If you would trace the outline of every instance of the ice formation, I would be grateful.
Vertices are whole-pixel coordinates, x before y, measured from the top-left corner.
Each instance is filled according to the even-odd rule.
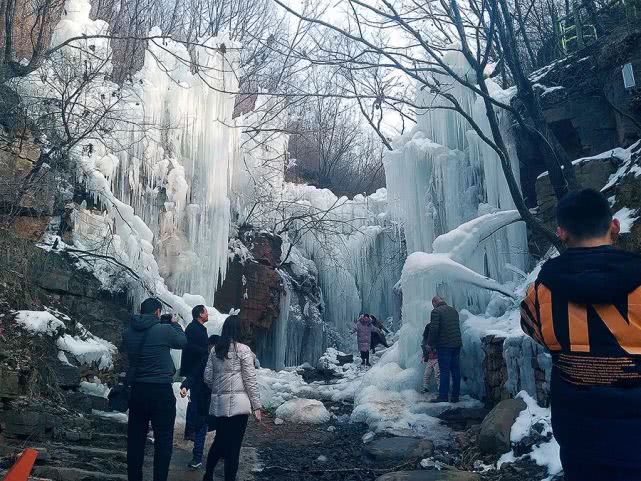
[[[351,199],[334,195],[331,191],[304,185],[285,184],[283,196],[291,207],[290,215],[303,217],[302,225],[310,218],[315,219],[317,225],[313,230],[301,225],[293,225],[300,230],[299,238],[300,250],[303,255],[313,261],[317,270],[325,308],[324,317],[325,323],[334,328],[339,338],[346,339],[353,323],[361,312],[368,312],[383,320],[390,317],[399,319],[400,300],[393,289],[400,276],[404,255],[398,231],[387,219],[387,191],[383,188],[368,196],[358,195]]]
[[[77,162],[78,176],[97,205],[81,205],[74,217],[74,247],[111,257],[129,269],[125,274],[111,262],[98,260],[90,266],[106,288],[128,288],[133,306],[150,294],[155,294],[186,323],[191,319],[190,308],[196,304],[211,304],[216,287],[224,276],[227,264],[227,243],[230,221],[230,190],[239,152],[238,131],[231,120],[234,100],[232,93],[238,85],[234,70],[237,66],[236,49],[218,49],[222,43],[231,44],[226,37],[205,39],[194,53],[199,59],[199,75],[190,72],[187,48],[170,40],[150,40],[143,69],[122,86],[110,82],[110,48],[108,39],[84,37],[108,32],[107,23],[89,19],[90,6],[88,0],[67,0],[64,15],[51,38],[54,45],[79,36],[72,46],[63,48],[53,62],[81,65],[93,73],[82,101],[98,110],[109,104],[109,119],[102,136],[80,138],[71,151]],[[57,97],[56,76],[51,74],[52,64],[46,63],[20,87],[27,98]],[[210,307],[210,314],[215,324],[210,330],[218,331],[224,317]],[[69,126],[74,131],[83,131],[83,117],[77,116],[76,124]]]
[[[496,153],[484,143],[461,115],[451,110],[437,108],[449,102],[427,91],[418,91],[417,104],[428,106],[419,116],[416,129],[397,141],[395,150],[386,156],[385,167],[391,216],[402,225],[407,243],[408,256],[401,280],[403,296],[403,324],[399,348],[400,364],[406,367],[416,367],[420,335],[431,310],[431,296],[439,294],[458,308],[465,308],[482,313],[490,300],[490,289],[511,296],[511,288],[503,284],[517,280],[516,273],[527,269],[527,245],[524,226],[516,212]],[[438,81],[443,85],[449,85],[450,91],[483,131],[489,134],[489,127],[483,101],[471,90],[444,76],[439,76]],[[471,72],[461,53],[449,52],[444,59],[463,78]],[[499,111],[503,133],[516,159],[507,115]],[[488,81],[492,96],[503,99],[509,95],[492,82]],[[518,162],[513,162],[513,170],[518,179]]]

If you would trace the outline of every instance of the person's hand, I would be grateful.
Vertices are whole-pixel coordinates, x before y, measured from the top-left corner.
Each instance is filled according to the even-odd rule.
[[[254,414],[255,419],[259,422],[261,422],[262,418],[262,413],[260,409],[256,409],[258,410],[255,410],[253,414]]]
[[[183,387],[183,388],[180,389],[180,394],[181,398],[185,398],[187,395],[187,389]]]

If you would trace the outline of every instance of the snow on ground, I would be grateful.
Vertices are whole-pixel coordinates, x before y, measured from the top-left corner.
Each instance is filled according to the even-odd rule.
[[[72,335],[66,332],[67,328],[64,322],[48,311],[17,311],[15,320],[32,334],[47,335],[57,338],[56,343],[60,351],[58,356],[61,361],[68,363],[68,355],[72,355],[83,365],[91,366],[95,365],[99,370],[108,370],[113,368],[113,354],[118,350],[113,344],[92,334],[79,323],[76,323],[76,334]]]
[[[619,152],[622,163],[618,170],[613,174],[610,177],[606,185],[601,189],[602,193],[618,183],[620,179],[621,179],[630,173],[634,173],[635,177],[641,176],[641,166],[637,165],[632,162],[632,154],[641,144],[640,140],[626,149]]]
[[[65,329],[65,324],[48,311],[31,311],[25,310],[23,311],[17,311],[15,319],[20,325],[33,334],[43,334],[52,336]]]
[[[536,402],[527,392],[523,391],[516,396],[525,401],[527,408],[520,413],[512,427],[510,439],[513,444],[520,441],[530,434],[532,426],[536,424],[542,425],[543,428],[540,434],[544,436],[548,435],[552,433],[551,420],[551,413],[549,408],[542,408]],[[560,473],[562,469],[560,458],[560,448],[553,436],[550,441],[534,446],[531,452],[523,456],[530,458],[540,466],[544,466],[548,468],[549,479]],[[502,456],[497,463],[497,468],[505,463],[509,463],[522,458],[517,458],[512,450]]]
[[[438,445],[448,445],[451,441],[451,430],[436,417],[453,406],[448,403],[435,404],[428,402],[435,393],[425,394],[417,392],[416,379],[421,379],[422,371],[401,368],[398,361],[398,349],[395,343],[391,348],[379,350],[372,358],[374,365],[368,371],[360,367],[360,360],[338,367],[337,355],[343,354],[331,347],[321,358],[323,367],[327,364],[329,369],[343,375],[327,383],[317,382],[306,384],[301,375],[293,369],[274,371],[267,369],[258,369],[258,383],[262,403],[266,408],[275,409],[278,417],[284,419],[305,419],[305,410],[310,406],[320,406],[311,400],[336,402],[344,400],[354,400],[354,408],[349,421],[367,423],[373,432],[419,437],[426,436]],[[457,407],[481,407],[481,402],[464,395]],[[320,412],[311,417],[322,417]]]
[[[77,322],[76,327],[80,334],[73,336],[66,334],[62,335],[57,341],[57,345],[60,350],[68,354],[72,354],[81,364],[90,366],[95,365],[101,370],[108,370],[113,368],[113,360],[112,356],[117,352],[117,348],[111,343],[92,334]]]
[[[342,376],[334,379],[328,384],[321,382],[314,382],[307,384],[296,370],[292,368],[279,371],[268,369],[257,369],[257,376],[260,396],[263,406],[270,409],[276,409],[285,402],[297,398],[302,398],[336,402],[353,399],[362,378],[365,374],[365,370],[361,369],[357,362],[336,367],[336,372],[340,372]]]
[[[275,414],[279,418],[289,422],[309,424],[320,424],[328,422],[331,418],[331,415],[320,400],[304,399],[292,399],[284,403],[277,409]]]

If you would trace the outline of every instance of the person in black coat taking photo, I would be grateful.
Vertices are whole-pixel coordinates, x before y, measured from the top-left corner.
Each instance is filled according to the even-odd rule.
[[[173,446],[174,425],[176,414],[176,399],[172,388],[175,366],[170,353],[171,349],[183,349],[187,343],[187,337],[178,323],[163,324],[159,321],[162,305],[158,299],[148,298],[141,305],[140,315],[133,316],[128,329],[123,336],[123,345],[129,357],[128,383],[131,387],[129,406],[127,441],[127,468],[129,481],[142,481],[145,446],[150,422],[154,432],[154,466],[153,481],[167,481]]]
[[[209,354],[207,329],[204,325],[208,320],[208,312],[205,306],[197,305],[192,310],[192,321],[184,331],[187,338],[187,344],[182,353],[180,374],[188,379],[192,386],[196,386],[197,393],[200,386],[204,384],[203,378],[204,368]],[[198,469],[202,464],[203,449],[207,431],[206,421],[203,423],[201,418],[198,414],[197,397],[192,390],[192,395],[187,407],[185,427],[185,438],[194,442],[193,460],[188,464],[191,469]]]

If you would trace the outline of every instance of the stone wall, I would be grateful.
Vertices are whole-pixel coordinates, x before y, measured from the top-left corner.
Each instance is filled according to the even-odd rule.
[[[485,379],[485,405],[491,408],[501,401],[513,397],[522,390],[526,391],[543,406],[549,406],[549,390],[551,370],[551,358],[545,350],[527,337],[523,336],[505,338],[500,336],[489,335],[482,338],[482,346],[485,356],[483,363],[483,368]]]
[[[577,179],[582,188],[591,188],[597,190],[602,189],[607,183],[609,178],[618,168],[622,162],[618,157],[613,155],[605,157],[581,162],[577,162],[574,168]],[[545,223],[551,229],[555,229],[555,208],[557,200],[547,175],[547,173],[536,180],[536,188],[539,212],[537,217]]]

